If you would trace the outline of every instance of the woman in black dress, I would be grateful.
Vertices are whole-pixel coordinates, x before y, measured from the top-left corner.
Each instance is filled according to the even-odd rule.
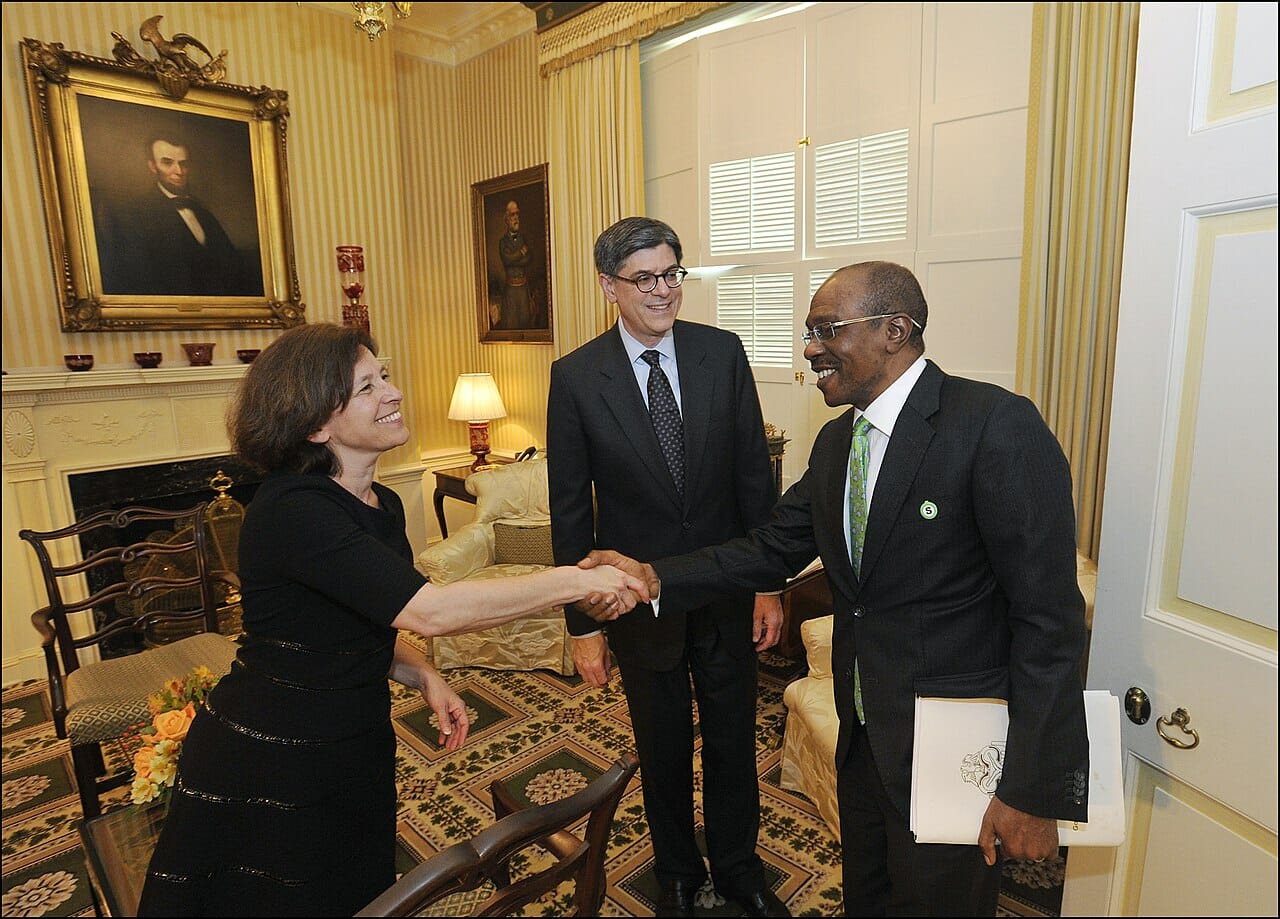
[[[236,661],[195,719],[184,743],[177,785],[142,893],[140,916],[350,916],[394,882],[396,791],[388,677],[420,691],[439,719],[442,745],[453,751],[465,740],[469,726],[464,704],[416,649],[397,639],[397,628],[430,636],[484,629],[541,609],[589,597],[609,601],[603,618],[614,618],[648,596],[643,583],[613,568],[560,567],[517,578],[433,586],[414,568],[401,501],[394,492],[373,480],[378,457],[408,440],[399,391],[390,383],[367,333],[331,324],[311,324],[288,331],[254,359],[228,424],[236,454],[269,473],[247,510],[239,549],[244,635]]]

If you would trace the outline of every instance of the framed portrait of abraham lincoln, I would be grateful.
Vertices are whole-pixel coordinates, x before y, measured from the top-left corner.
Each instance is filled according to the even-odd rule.
[[[289,327],[305,321],[295,265],[286,153],[288,98],[286,91],[224,83],[226,51],[214,56],[197,38],[178,32],[165,39],[158,15],[142,23],[140,49],[154,48],[158,56],[150,60],[117,31],[112,61],[65,49],[60,45],[26,37],[21,44],[62,330],[67,331],[110,331]]]
[[[549,202],[546,163],[472,185],[472,201],[479,337],[481,342],[525,342],[548,343],[553,342]]]

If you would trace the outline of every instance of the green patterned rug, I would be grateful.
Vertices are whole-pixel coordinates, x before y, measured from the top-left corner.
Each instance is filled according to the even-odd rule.
[[[401,872],[493,822],[488,785],[500,779],[525,802],[542,803],[573,793],[610,766],[619,753],[630,748],[631,728],[619,680],[597,691],[575,677],[565,678],[549,672],[499,672],[476,668],[449,671],[446,676],[468,705],[473,725],[465,746],[450,754],[437,745],[433,714],[418,695],[394,684],[393,715],[399,743],[396,768],[400,792],[399,855]],[[3,690],[3,916],[93,916],[96,912],[76,825],[80,813],[68,748],[53,733],[44,681],[36,681]],[[762,805],[759,847],[770,885],[796,916],[833,916],[841,914],[839,846],[808,799],[779,787],[780,755],[785,715],[781,692],[803,666],[767,652],[762,654],[756,742]],[[606,865],[609,883],[602,916],[653,916],[657,893],[638,775],[618,806]],[[1000,915],[1056,916],[1061,896],[1062,859],[1036,866],[1006,865]],[[572,896],[569,884],[524,913],[528,916],[563,916]],[[433,915],[467,915],[482,892],[458,895],[433,909]],[[727,916],[735,913],[709,886],[699,896],[699,915]],[[108,797],[106,807],[124,806],[125,788]]]

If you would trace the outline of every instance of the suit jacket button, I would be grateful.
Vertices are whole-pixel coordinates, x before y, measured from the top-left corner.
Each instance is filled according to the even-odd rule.
[[[681,525],[682,529],[686,531],[691,530],[692,526],[691,522],[687,521],[683,521]]]
[[[866,611],[865,606],[859,605],[854,607],[853,611],[853,615],[857,618],[861,618],[865,616]]]

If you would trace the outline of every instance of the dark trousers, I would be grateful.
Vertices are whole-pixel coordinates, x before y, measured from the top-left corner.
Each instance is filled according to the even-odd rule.
[[[755,751],[755,713],[757,689],[757,663],[754,651],[738,656],[729,655],[712,617],[689,613],[685,652],[680,664],[668,672],[646,669],[633,661],[619,663],[637,746],[645,808],[655,855],[655,873],[662,886],[677,880],[700,884],[707,874],[695,837],[693,795],[694,734],[690,678],[697,698],[702,746],[702,791],[706,843],[714,885],[722,895],[755,892],[764,886],[763,866],[755,850],[759,825],[759,791]]]
[[[864,730],[855,726],[848,756],[838,769],[837,790],[841,830],[845,911],[846,916],[995,916],[1000,883],[1000,866],[987,867],[978,846],[916,844],[907,821],[887,797]]]

